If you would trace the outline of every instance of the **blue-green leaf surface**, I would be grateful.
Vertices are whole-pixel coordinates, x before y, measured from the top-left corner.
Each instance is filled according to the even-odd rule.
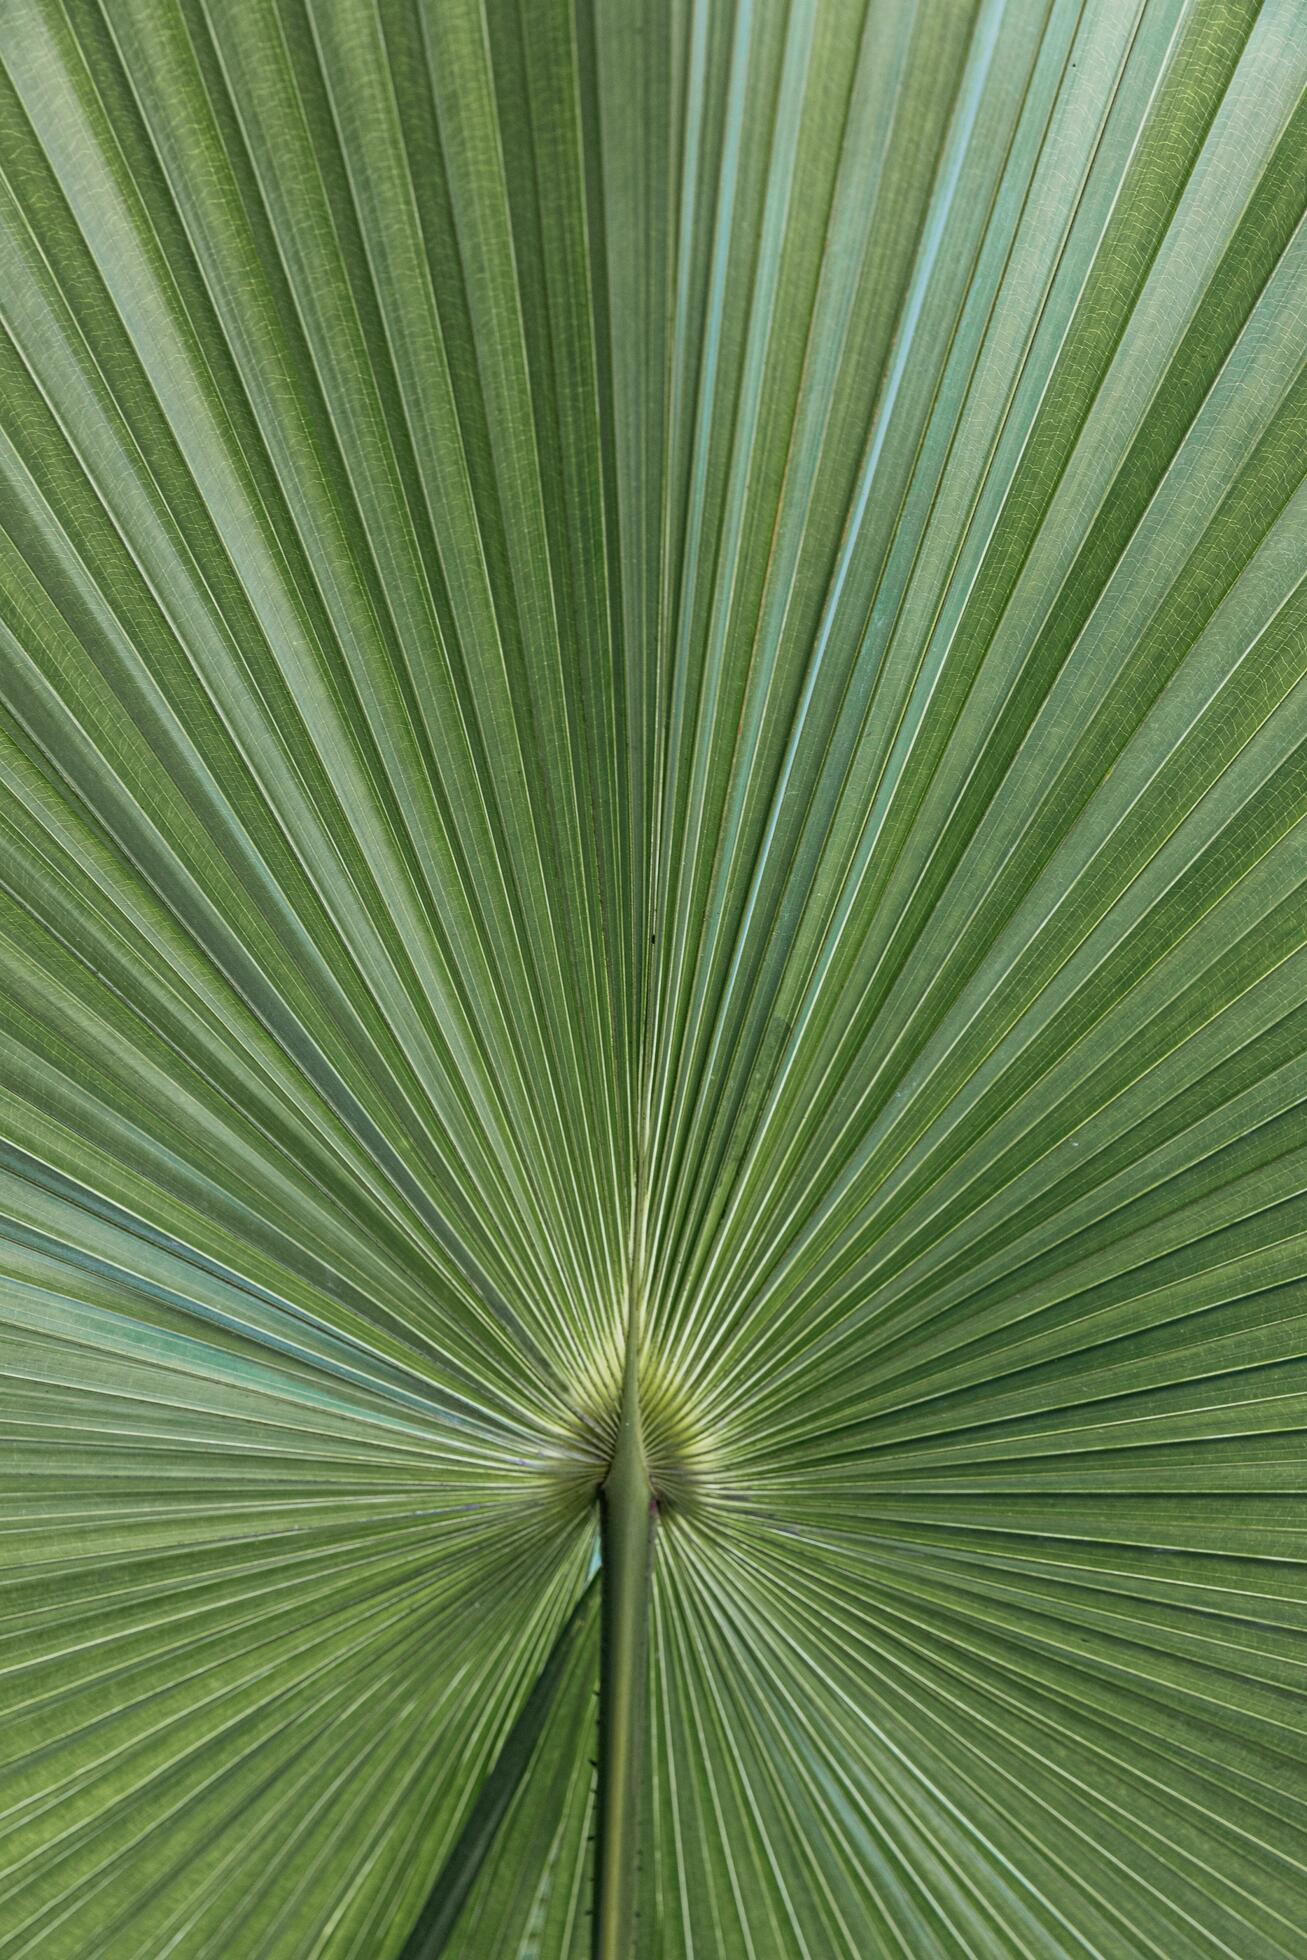
[[[579,1960],[591,1950],[596,1494],[612,1451],[632,1279],[646,1447],[657,1492],[637,1945],[640,1960],[1000,1956],[1250,1960],[1307,1954],[1307,15],[1293,0],[5,0],[0,7],[0,1710],[0,1960],[388,1960],[421,1922],[464,1960]]]

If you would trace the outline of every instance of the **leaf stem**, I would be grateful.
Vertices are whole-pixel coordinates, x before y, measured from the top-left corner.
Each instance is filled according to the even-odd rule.
[[[629,1312],[622,1396],[615,1449],[600,1495],[602,1562],[599,1791],[593,1952],[596,1960],[628,1960],[633,1950],[638,1869],[640,1799],[645,1736],[647,1629],[656,1505],[645,1456],[639,1403],[637,1303],[633,1297]]]

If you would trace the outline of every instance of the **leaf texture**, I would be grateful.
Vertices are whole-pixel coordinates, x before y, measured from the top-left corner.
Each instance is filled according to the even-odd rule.
[[[641,1402],[660,1505],[653,1576],[640,1956],[1292,1956],[1307,1953],[1307,1126],[1307,13],[1276,0],[7,0],[0,12],[0,1210],[5,1584],[0,1616],[0,1960],[273,1960],[400,1955],[441,1871],[459,1873],[443,1950],[478,1960],[587,1954],[594,1815],[595,1493],[612,1450],[632,1261],[641,1311]]]

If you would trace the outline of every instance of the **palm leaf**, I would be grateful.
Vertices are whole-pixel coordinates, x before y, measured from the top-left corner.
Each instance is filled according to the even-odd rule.
[[[1307,867],[1307,15],[1290,0],[537,0],[9,0],[0,11],[0,874],[5,1576],[0,1618],[0,1957],[467,1955],[1291,1955],[1306,1953]]]

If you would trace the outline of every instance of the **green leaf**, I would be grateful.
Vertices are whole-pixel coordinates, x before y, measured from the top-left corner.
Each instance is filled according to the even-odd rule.
[[[586,1823],[594,1801],[592,1767],[577,1757],[577,1743],[588,1722],[592,1729],[599,1591],[597,1576],[586,1588],[556,1640],[440,1874],[404,1948],[404,1960],[426,1960],[477,1942],[487,1951],[513,1949],[542,1910],[563,1918],[552,1930],[551,1946],[567,1950],[580,1923]],[[547,1883],[542,1887],[537,1874],[543,1869]]]
[[[1307,379],[1307,13],[1277,0],[10,0],[0,11],[0,1511],[0,1960],[386,1960],[420,1941],[475,1960],[915,1955],[1300,1956],[1307,1918]]]

